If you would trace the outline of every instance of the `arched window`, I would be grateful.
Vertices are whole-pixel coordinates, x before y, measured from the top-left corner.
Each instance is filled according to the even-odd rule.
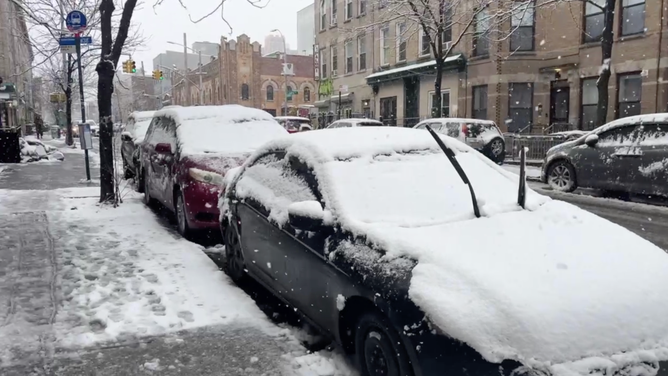
[[[266,89],[266,100],[269,101],[273,101],[274,99],[274,89],[272,85],[268,85]]]
[[[288,101],[292,101],[292,99],[293,93],[292,95],[293,89],[291,85],[288,85],[287,87],[286,94],[288,97]]]
[[[244,100],[249,100],[249,88],[248,84],[243,83],[241,87],[241,99]]]
[[[305,87],[303,91],[304,102],[310,102],[311,100],[310,96],[311,96],[310,88],[309,87]]]

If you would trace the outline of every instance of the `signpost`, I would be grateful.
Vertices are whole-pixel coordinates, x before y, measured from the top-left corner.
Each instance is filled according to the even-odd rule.
[[[82,39],[92,42],[92,38],[88,37],[82,38],[81,35],[85,30],[87,26],[87,18],[81,11],[73,10],[66,16],[66,26],[69,31],[74,33],[74,43],[76,51],[79,81],[81,116],[81,123],[86,124],[85,104],[81,60],[81,47]],[[86,176],[89,181],[91,180],[90,174],[88,148],[85,142],[86,132],[79,132],[82,137],[81,147],[84,148],[85,156]],[[90,137],[90,130],[88,126],[88,137]],[[92,143],[88,146],[92,147]]]

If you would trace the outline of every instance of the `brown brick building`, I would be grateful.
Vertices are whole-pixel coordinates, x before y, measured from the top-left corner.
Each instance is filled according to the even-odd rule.
[[[261,45],[257,42],[252,42],[248,36],[242,34],[235,40],[221,39],[221,46],[218,58],[203,66],[202,87],[204,98],[203,105],[227,104],[239,104],[251,107],[264,109],[273,114],[280,114],[285,100],[285,78],[282,74],[283,64],[282,56],[274,55],[263,57]],[[309,56],[287,55],[287,61],[292,69],[288,76],[288,88],[295,93],[288,101],[288,107],[295,109],[311,105],[314,100],[315,83],[313,77],[313,58]],[[186,93],[186,85],[181,76],[174,80],[173,92],[174,104],[186,105],[186,95],[190,95],[190,104],[199,104],[199,77],[195,68],[188,75],[190,82],[189,93]]]

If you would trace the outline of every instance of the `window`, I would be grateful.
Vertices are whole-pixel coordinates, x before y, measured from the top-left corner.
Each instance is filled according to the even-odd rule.
[[[349,20],[352,19],[353,15],[353,0],[345,0],[345,10],[344,12],[345,20]]]
[[[430,46],[430,41],[429,34],[425,33],[424,28],[420,27],[419,35],[420,47],[420,56],[425,56],[429,55],[431,51]]]
[[[514,6],[511,18],[511,27],[512,33],[510,36],[510,48],[511,52],[516,51],[534,51],[534,13],[535,11],[534,4],[528,2],[521,5]]]
[[[357,38],[358,54],[358,71],[362,71],[366,69],[366,35],[362,35]]]
[[[248,84],[245,84],[245,83],[241,85],[241,99],[244,100],[249,100],[250,95],[249,92],[249,88]]]
[[[344,48],[345,60],[345,72],[346,74],[355,72],[354,71],[353,65],[354,59],[354,55],[353,42],[354,41],[350,40],[345,42]]]
[[[332,73],[332,77],[336,77],[337,76],[338,64],[338,54],[337,47],[335,46],[331,46],[330,49],[331,61]]]
[[[487,39],[489,24],[489,18],[487,10],[481,10],[476,16],[474,22],[473,48],[473,56],[489,56],[489,40]]]
[[[327,62],[326,53],[324,49],[320,51],[320,63],[321,61],[320,77],[323,79],[327,78],[328,74],[327,67]]]
[[[380,31],[380,50],[381,48],[380,55],[380,59],[381,65],[389,65],[390,47],[390,38],[389,27],[385,26]]]
[[[444,26],[445,28],[443,32],[442,41],[444,43],[451,42],[452,40],[452,30],[453,16],[453,12],[452,8],[449,8],[445,10],[445,24]]]
[[[309,87],[305,87],[303,91],[304,101],[305,102],[311,102],[311,92]]]
[[[407,56],[406,51],[407,44],[406,37],[406,23],[400,23],[396,25],[396,37],[397,41],[396,50],[397,62],[402,62],[406,61]]]
[[[598,78],[594,77],[592,78],[587,78],[582,80],[582,91],[581,108],[582,106],[581,122],[583,130],[594,130],[596,123],[598,96],[598,90],[596,85]]]
[[[337,23],[337,0],[330,0],[331,4],[331,17],[330,24],[331,26],[335,26]]]
[[[286,93],[287,101],[292,101],[293,95],[293,87],[290,85],[288,85],[286,89]]]
[[[633,143],[633,139],[635,135],[636,125],[625,125],[607,131],[599,134],[599,141],[596,146],[631,146]]]
[[[530,83],[509,83],[509,118],[511,121],[508,127],[509,131],[513,132],[529,130],[532,123],[532,117],[533,113],[532,109],[533,95],[533,85]]]
[[[441,117],[450,117],[450,94],[449,90],[442,90],[441,93]],[[435,92],[431,92],[429,100],[429,107],[432,112],[432,117],[436,116],[436,111],[435,107],[436,103],[436,96]]]
[[[486,120],[487,118],[488,87],[486,85],[482,86],[473,86],[473,108],[472,115],[474,119]]]
[[[367,0],[359,0],[358,9],[359,15],[365,15],[366,13]]]
[[[618,95],[617,118],[621,118],[640,114],[640,110],[642,86],[642,76],[638,73],[632,73],[630,74],[618,75]]]
[[[625,36],[644,33],[645,27],[645,0],[622,0],[622,6],[621,35]]]
[[[326,8],[326,4],[325,0],[321,0],[320,5],[320,31],[325,30],[326,26],[327,15]]]
[[[266,89],[266,100],[269,101],[273,101],[274,99],[274,89],[272,85],[268,85]]]
[[[592,0],[585,2],[585,29],[583,39],[585,43],[600,41],[604,27],[604,15],[603,8],[606,0]]]
[[[643,146],[647,146],[666,145],[668,142],[668,124],[656,124],[645,124],[641,125],[639,130],[638,135],[634,141],[638,145]]]

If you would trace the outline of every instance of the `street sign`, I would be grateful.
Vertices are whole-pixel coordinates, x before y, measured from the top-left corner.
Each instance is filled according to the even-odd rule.
[[[63,45],[65,46],[60,46],[60,50],[62,54],[72,54],[72,55],[76,54],[76,46],[72,45]]]
[[[76,38],[74,37],[60,37],[59,42],[60,46],[75,46],[76,44]],[[82,45],[85,44],[93,44],[92,37],[88,36],[83,36],[79,38]]]
[[[343,93],[347,93],[349,88],[348,89],[348,85],[340,85],[339,88],[339,92]]]
[[[87,20],[85,15],[81,11],[75,10],[68,13],[66,20],[66,26],[69,31],[74,32],[81,32],[86,29],[87,25]]]

